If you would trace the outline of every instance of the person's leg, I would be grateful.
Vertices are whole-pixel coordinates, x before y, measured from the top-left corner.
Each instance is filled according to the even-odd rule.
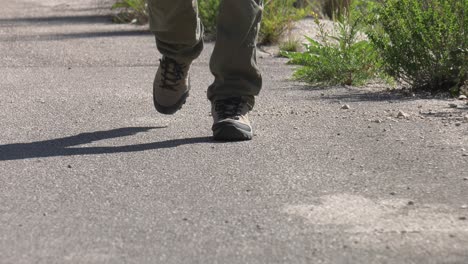
[[[255,100],[254,96],[259,94],[262,84],[262,78],[256,62],[256,40],[259,29],[263,7],[262,0],[222,0],[220,6],[217,29],[217,39],[210,63],[210,68],[215,78],[213,83],[208,90],[208,98],[212,103],[212,112],[214,123],[212,128],[215,139],[224,140],[248,140],[252,138],[253,132],[247,114],[253,108]]]
[[[208,88],[208,98],[212,100],[217,97],[245,96],[251,99],[252,108],[254,102],[253,97],[259,94],[262,84],[262,78],[256,62],[256,40],[259,29],[262,11],[262,0],[221,0],[217,28],[217,35],[215,47],[210,62],[210,69],[215,77],[213,84]]]
[[[154,93],[154,103],[157,110],[162,113],[167,114],[173,114],[184,104],[189,92],[189,70],[191,62],[199,56],[203,48],[203,29],[198,16],[197,0],[148,0],[148,4],[150,17],[150,30],[155,34],[157,48],[163,56],[155,78],[153,91]]]

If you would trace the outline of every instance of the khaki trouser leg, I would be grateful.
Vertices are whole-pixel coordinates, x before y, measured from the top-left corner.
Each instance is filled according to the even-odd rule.
[[[215,77],[213,84],[208,89],[208,99],[236,96],[246,96],[250,99],[252,107],[254,103],[253,96],[258,95],[262,85],[262,78],[256,62],[256,40],[260,24],[262,9],[262,0],[222,0],[220,6],[217,29],[217,37],[215,47],[211,58],[210,65],[211,71]]]
[[[247,96],[251,101],[251,107],[254,103],[253,96],[258,95],[262,85],[262,78],[256,62],[256,38],[258,33],[262,10],[262,0],[221,0],[218,19],[216,44],[210,62],[210,69],[216,79],[208,89],[208,97],[211,101],[214,97]],[[189,61],[198,57],[203,48],[203,29],[198,16],[197,0],[148,0],[150,15],[150,29],[155,35],[158,49],[162,54],[176,59]]]
[[[198,17],[197,0],[148,0],[148,4],[150,16],[150,30],[155,34],[158,50],[164,55],[182,61],[191,61],[199,56],[203,48],[203,28]]]

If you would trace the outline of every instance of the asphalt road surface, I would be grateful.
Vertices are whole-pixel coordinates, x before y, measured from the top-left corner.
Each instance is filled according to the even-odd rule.
[[[207,64],[214,43],[207,43],[205,51],[192,67],[192,94],[184,108],[174,116],[163,116],[155,111],[152,104],[152,82],[160,56],[155,47],[153,36],[142,26],[112,24],[109,14],[112,1],[88,0],[76,1],[54,0],[0,0],[0,198],[0,263],[396,263],[468,263],[468,127],[466,102],[451,99],[408,96],[386,91],[381,86],[312,88],[289,79],[294,69],[283,60],[260,52],[259,63],[264,75],[264,88],[251,115],[255,132],[251,142],[218,143],[211,140],[210,104],[206,98],[206,89],[212,80]],[[407,116],[397,117],[400,110]]]

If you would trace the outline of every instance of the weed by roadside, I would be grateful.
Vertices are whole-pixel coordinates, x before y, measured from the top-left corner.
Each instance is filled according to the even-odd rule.
[[[219,4],[220,4],[220,0],[198,0],[198,9],[200,18],[205,29],[205,33],[210,34],[214,34],[216,31],[216,26]]]
[[[147,7],[146,0],[118,0],[112,7],[112,9],[118,9],[121,11],[114,16],[114,22],[119,23],[129,23],[129,22],[137,24],[145,24],[148,20],[148,12]]]
[[[298,52],[300,48],[301,44],[299,40],[298,39],[290,38],[289,39],[279,44],[279,48],[281,52]]]
[[[297,0],[269,0],[264,3],[264,10],[262,19],[262,23],[260,27],[259,39],[259,43],[264,44],[268,44],[277,43],[279,39],[282,34],[289,30],[293,23],[293,22],[303,18],[311,13],[310,9],[306,7],[304,8],[295,8],[294,4]]]
[[[375,14],[368,24],[374,25],[368,32],[372,41],[385,61],[385,71],[390,75],[409,84],[412,88],[430,91],[452,91],[455,95],[468,77],[468,1],[440,0],[388,0],[375,10]]]
[[[300,80],[305,81],[313,85],[362,85],[378,77],[388,80],[382,73],[381,68],[382,63],[379,56],[374,47],[366,38],[360,35],[360,31],[363,26],[363,17],[352,12],[348,12],[348,14],[339,18],[335,27],[335,34],[330,34],[325,31],[322,25],[316,16],[315,23],[318,25],[320,34],[318,41],[308,37],[305,52],[291,52],[281,51],[282,55],[290,58],[289,63],[302,66],[294,72],[294,78]]]

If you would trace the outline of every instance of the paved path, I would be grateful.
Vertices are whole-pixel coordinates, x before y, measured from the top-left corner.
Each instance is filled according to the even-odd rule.
[[[457,109],[447,107],[450,100],[407,97],[380,91],[376,87],[312,89],[288,80],[292,70],[284,60],[263,55],[259,60],[265,79],[265,87],[252,114],[256,135],[252,142],[216,143],[211,140],[209,108],[205,90],[212,79],[208,70],[208,58],[213,47],[210,43],[193,68],[193,94],[182,110],[173,116],[164,116],[155,112],[152,105],[151,84],[159,58],[153,39],[142,27],[112,24],[108,15],[111,1],[89,0],[76,1],[54,0],[1,0],[0,25],[0,263],[468,263],[468,124],[462,120],[468,111],[460,100]],[[406,119],[395,118],[399,110],[411,115]],[[340,109],[343,104],[349,104],[350,110]]]

